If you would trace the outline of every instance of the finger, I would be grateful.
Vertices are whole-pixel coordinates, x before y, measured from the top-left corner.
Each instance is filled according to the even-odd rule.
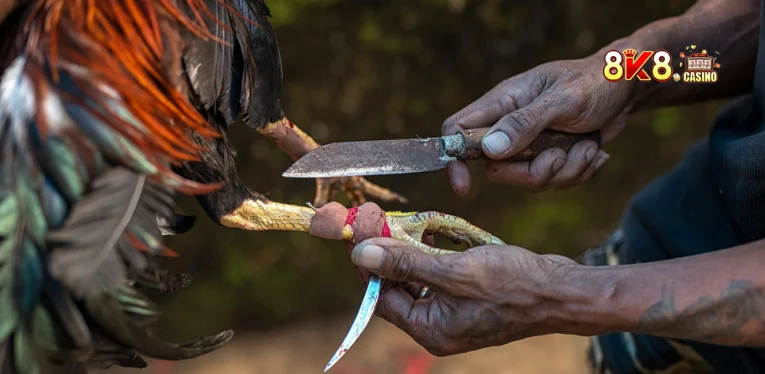
[[[423,290],[424,286],[418,283],[412,282],[403,283],[400,287],[416,300],[417,299],[418,299]]]
[[[469,193],[471,185],[471,176],[467,164],[463,161],[455,161],[447,164],[447,170],[452,188],[459,195],[463,196]]]
[[[581,177],[589,167],[595,163],[599,154],[599,147],[597,143],[593,141],[583,141],[574,145],[568,153],[565,165],[555,174],[550,181],[550,186],[557,188],[565,188],[582,182]]]
[[[449,275],[439,257],[425,253],[407,243],[391,238],[374,238],[365,241],[356,246],[351,254],[352,261],[358,266],[386,278],[394,281],[422,283],[434,288],[443,289],[448,286],[449,282],[447,278]]]
[[[561,149],[557,148],[553,148],[544,151],[532,161],[528,162],[517,162],[495,161],[487,162],[486,169],[486,175],[488,179],[494,182],[519,186],[534,191],[540,191],[546,188],[554,175],[566,164],[567,154]]]
[[[393,324],[417,341],[421,339],[420,332],[424,329],[431,327],[424,323],[428,305],[433,300],[427,299],[423,299],[417,300],[404,290],[400,288],[392,288],[381,295],[378,304],[375,314]]]
[[[458,132],[465,129],[470,128],[490,127],[506,114],[516,109],[514,106],[503,103],[502,96],[497,92],[501,90],[497,87],[447,119],[442,126],[442,136],[454,135]]]
[[[504,116],[495,124],[491,128],[482,141],[482,149],[489,158],[499,160],[509,157],[528,147],[535,138],[558,116],[558,112],[565,110],[568,106],[563,105],[549,95],[542,95],[529,104]]]
[[[586,182],[593,178],[597,173],[606,163],[610,159],[610,155],[605,152],[601,150],[598,153],[594,161],[580,177],[580,183]]]

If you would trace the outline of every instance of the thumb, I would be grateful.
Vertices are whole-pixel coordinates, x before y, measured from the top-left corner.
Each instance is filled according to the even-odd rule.
[[[501,160],[509,157],[528,147],[537,136],[551,124],[560,109],[556,107],[561,104],[546,95],[539,97],[527,106],[520,108],[501,118],[487,133],[482,140],[482,147],[485,154],[490,158],[497,160]]]
[[[440,279],[445,272],[440,271],[442,267],[441,263],[436,256],[425,253],[415,247],[401,241],[390,238],[374,238],[365,241],[356,246],[352,252],[352,261],[358,266],[387,279],[403,282],[417,282],[435,286],[443,283]]]

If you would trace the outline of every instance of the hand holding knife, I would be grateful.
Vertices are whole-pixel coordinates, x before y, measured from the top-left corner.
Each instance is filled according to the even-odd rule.
[[[445,168],[449,162],[456,160],[488,160],[481,147],[481,141],[490,128],[468,129],[454,135],[433,138],[366,141],[333,143],[320,147],[298,159],[282,176],[292,178],[320,178],[402,174],[428,172]],[[582,134],[573,134],[550,130],[545,130],[525,149],[505,159],[507,161],[528,161],[533,159],[545,150],[552,148],[559,148],[567,152],[575,144],[584,140],[591,140],[601,144],[600,132],[593,132]]]
[[[336,143],[329,144],[318,148],[298,159],[282,176],[293,178],[321,178],[419,173],[443,169],[452,161],[488,160],[482,149],[481,142],[491,128],[466,129],[454,135],[435,138],[368,141]],[[582,134],[574,134],[545,129],[528,147],[505,159],[505,161],[530,161],[546,150],[552,148],[560,148],[567,153],[578,141],[591,140],[601,144],[601,135],[599,131]],[[382,280],[379,276],[372,274],[358,313],[347,335],[325,368],[325,373],[348,351],[366,327],[375,311],[382,287]]]

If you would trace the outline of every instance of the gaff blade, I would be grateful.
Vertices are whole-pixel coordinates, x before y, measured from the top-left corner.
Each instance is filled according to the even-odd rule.
[[[328,363],[324,370],[326,372],[337,363],[356,341],[367,326],[373,315],[380,295],[382,280],[379,276],[372,274],[369,281],[363,300],[355,319],[346,336],[338,349]]]

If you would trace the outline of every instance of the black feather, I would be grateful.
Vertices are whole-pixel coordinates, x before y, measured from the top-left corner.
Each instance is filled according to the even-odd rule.
[[[61,326],[67,333],[74,347],[92,349],[92,338],[86,322],[79,309],[66,290],[64,290],[58,282],[47,282],[45,286],[45,292],[51,309],[55,314],[59,321]]]
[[[113,168],[95,179],[88,194],[74,206],[68,218],[60,228],[50,232],[47,238],[49,248],[54,249],[50,255],[49,269],[53,277],[61,282],[78,297],[95,294],[118,287],[125,281],[128,269],[142,271],[147,265],[146,255],[161,250],[161,234],[156,222],[158,217],[172,217],[174,204],[172,193],[167,189],[125,168]],[[146,246],[146,254],[135,248],[127,233]]]
[[[156,312],[148,301],[137,291],[123,287],[114,294],[106,294],[87,298],[85,302],[89,315],[103,327],[107,333],[120,343],[130,347],[134,347],[142,353],[155,358],[167,360],[181,360],[194,358],[213,351],[221,347],[231,340],[234,331],[229,330],[183,344],[175,344],[167,342],[158,337],[148,328],[143,315],[149,315]],[[136,313],[127,313],[129,306]]]
[[[133,368],[144,368],[148,366],[145,360],[138,355],[134,350],[109,338],[98,328],[93,328],[93,340],[96,348],[94,353],[90,360],[90,364],[98,368],[107,369],[115,366],[119,366]]]
[[[183,234],[189,231],[194,227],[196,220],[196,216],[188,216],[179,214],[175,214],[174,220],[170,221],[165,218],[157,217],[157,223],[159,227],[160,231],[163,236],[170,236]]]
[[[218,126],[231,126],[241,114],[247,125],[253,128],[261,128],[283,117],[283,113],[278,101],[283,81],[282,65],[277,40],[269,20],[270,12],[263,0],[225,0],[223,4],[218,0],[207,0],[208,7],[218,20],[208,20],[207,25],[217,38],[225,42],[225,45],[214,40],[193,39],[184,55],[184,68],[193,96],[201,110],[211,113],[212,119],[219,121]],[[229,8],[234,9],[237,14],[232,14]]]
[[[60,229],[50,232],[47,238],[48,247],[53,249],[49,259],[49,269],[52,276],[69,288],[76,297],[97,293],[118,287],[125,280],[126,270],[115,248],[120,241],[127,240],[122,236],[126,231],[138,205],[146,180],[145,176],[136,174],[124,168],[114,168],[94,180],[91,191],[79,203],[74,206],[68,218]]]
[[[242,114],[246,124],[253,128],[261,128],[283,116],[278,100],[281,92],[283,81],[283,74],[281,58],[276,36],[270,23],[270,11],[263,0],[232,0],[236,9],[244,16],[245,20],[238,19],[246,30],[250,40],[244,40],[248,48],[243,48],[245,53],[244,57],[248,66],[247,75],[249,86],[244,88],[241,96]]]

